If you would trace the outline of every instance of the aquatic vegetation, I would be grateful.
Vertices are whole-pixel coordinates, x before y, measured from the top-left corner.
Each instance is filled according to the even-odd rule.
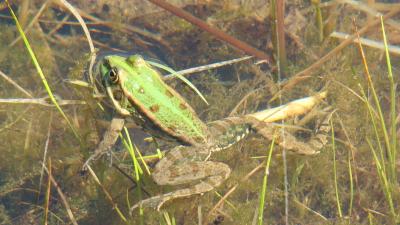
[[[245,224],[257,223],[280,224],[286,223],[305,224],[317,223],[360,224],[394,224],[399,222],[398,141],[398,95],[396,91],[398,65],[392,54],[372,48],[355,44],[349,39],[340,43],[325,32],[331,30],[352,34],[356,24],[361,40],[373,40],[386,46],[398,44],[396,30],[398,4],[384,3],[371,4],[348,1],[338,4],[315,1],[286,1],[285,28],[288,71],[282,80],[277,81],[278,70],[273,61],[266,63],[254,59],[186,76],[208,100],[208,106],[186,85],[174,78],[165,81],[187,101],[201,120],[206,122],[219,120],[228,116],[241,116],[325,90],[330,94],[323,106],[330,106],[333,113],[330,122],[332,128],[326,137],[327,144],[315,157],[300,156],[283,151],[275,141],[273,152],[270,142],[258,135],[254,135],[229,150],[212,154],[212,161],[224,162],[232,171],[229,178],[217,188],[202,195],[168,201],[159,212],[147,209],[129,214],[130,208],[139,201],[176,190],[182,187],[162,187],[152,182],[151,175],[157,162],[174,146],[171,142],[149,141],[148,136],[129,121],[111,152],[93,164],[84,177],[80,172],[85,161],[96,148],[111,120],[117,113],[105,93],[96,93],[89,82],[87,65],[93,55],[87,46],[88,40],[72,14],[63,7],[61,1],[11,1],[22,28],[51,89],[53,101],[46,90],[24,42],[6,5],[0,4],[0,138],[0,224],[40,223],[57,224],[75,223],[84,224]],[[127,52],[157,58],[176,70],[214,63],[244,56],[236,48],[199,28],[145,1],[92,1],[92,6],[83,1],[75,1],[73,7],[84,19],[89,29],[93,44],[97,49]],[[270,6],[263,1],[205,1],[195,4],[177,0],[176,5],[213,26],[274,58],[271,36],[273,20],[268,18]],[[305,143],[313,139],[312,131],[322,124],[317,118],[322,113],[318,107],[306,115],[287,121],[283,127]],[[70,121],[70,125],[53,105],[55,99]],[[373,17],[378,9],[384,14],[382,26],[381,19]]]

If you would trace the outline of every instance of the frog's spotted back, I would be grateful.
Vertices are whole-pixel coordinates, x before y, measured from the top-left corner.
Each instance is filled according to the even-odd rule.
[[[114,70],[118,75],[118,79],[114,78],[112,80],[118,80],[118,83],[112,84],[114,92],[118,88],[123,92],[123,96],[129,101],[130,105],[126,106],[128,108],[133,108],[139,113],[141,117],[149,121],[157,128],[163,131],[167,135],[173,137],[181,142],[192,145],[206,142],[207,133],[207,129],[204,123],[200,120],[195,112],[187,102],[174,90],[163,81],[158,71],[153,68],[139,55],[133,55],[128,57],[124,57],[116,55],[104,56],[104,62],[105,66],[101,67],[103,79],[110,79],[107,74],[111,74],[107,70]],[[114,105],[120,102],[116,99]]]

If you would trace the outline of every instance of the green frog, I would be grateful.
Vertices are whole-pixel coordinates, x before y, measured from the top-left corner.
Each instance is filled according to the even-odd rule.
[[[166,202],[173,199],[204,193],[214,189],[230,176],[231,170],[227,164],[207,160],[213,152],[227,149],[244,138],[254,130],[270,140],[275,134],[273,126],[250,115],[245,116],[231,117],[205,124],[181,95],[163,81],[158,71],[151,66],[140,55],[133,55],[126,57],[118,55],[108,55],[101,59],[97,67],[101,81],[112,104],[120,116],[131,118],[153,136],[174,140],[180,144],[172,149],[156,164],[152,174],[153,180],[159,185],[171,185],[192,184],[185,188],[149,198],[141,201],[132,207],[132,210],[139,206],[159,208]],[[301,154],[310,155],[317,154],[324,141],[320,138],[314,139],[308,143],[298,141],[285,131],[279,139],[286,141],[278,142],[282,147]],[[108,131],[115,134],[110,137],[114,143],[117,137],[116,133],[122,128],[121,119],[117,119],[117,126]],[[102,140],[96,152],[103,152],[108,149]]]

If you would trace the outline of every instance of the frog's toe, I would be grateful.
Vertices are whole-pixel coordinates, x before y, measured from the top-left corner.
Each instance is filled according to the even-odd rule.
[[[150,208],[157,209],[157,211],[161,211],[160,210],[162,206],[162,205],[167,201],[163,199],[162,196],[155,196],[141,201],[136,204],[135,205],[131,207],[130,211],[131,215],[133,211],[134,210],[139,207],[146,208]]]

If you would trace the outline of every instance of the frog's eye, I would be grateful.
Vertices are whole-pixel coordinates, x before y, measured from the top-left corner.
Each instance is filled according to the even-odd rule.
[[[115,67],[114,67],[110,69],[108,73],[108,75],[110,79],[111,82],[113,83],[117,83],[119,79],[118,73],[118,69]]]

